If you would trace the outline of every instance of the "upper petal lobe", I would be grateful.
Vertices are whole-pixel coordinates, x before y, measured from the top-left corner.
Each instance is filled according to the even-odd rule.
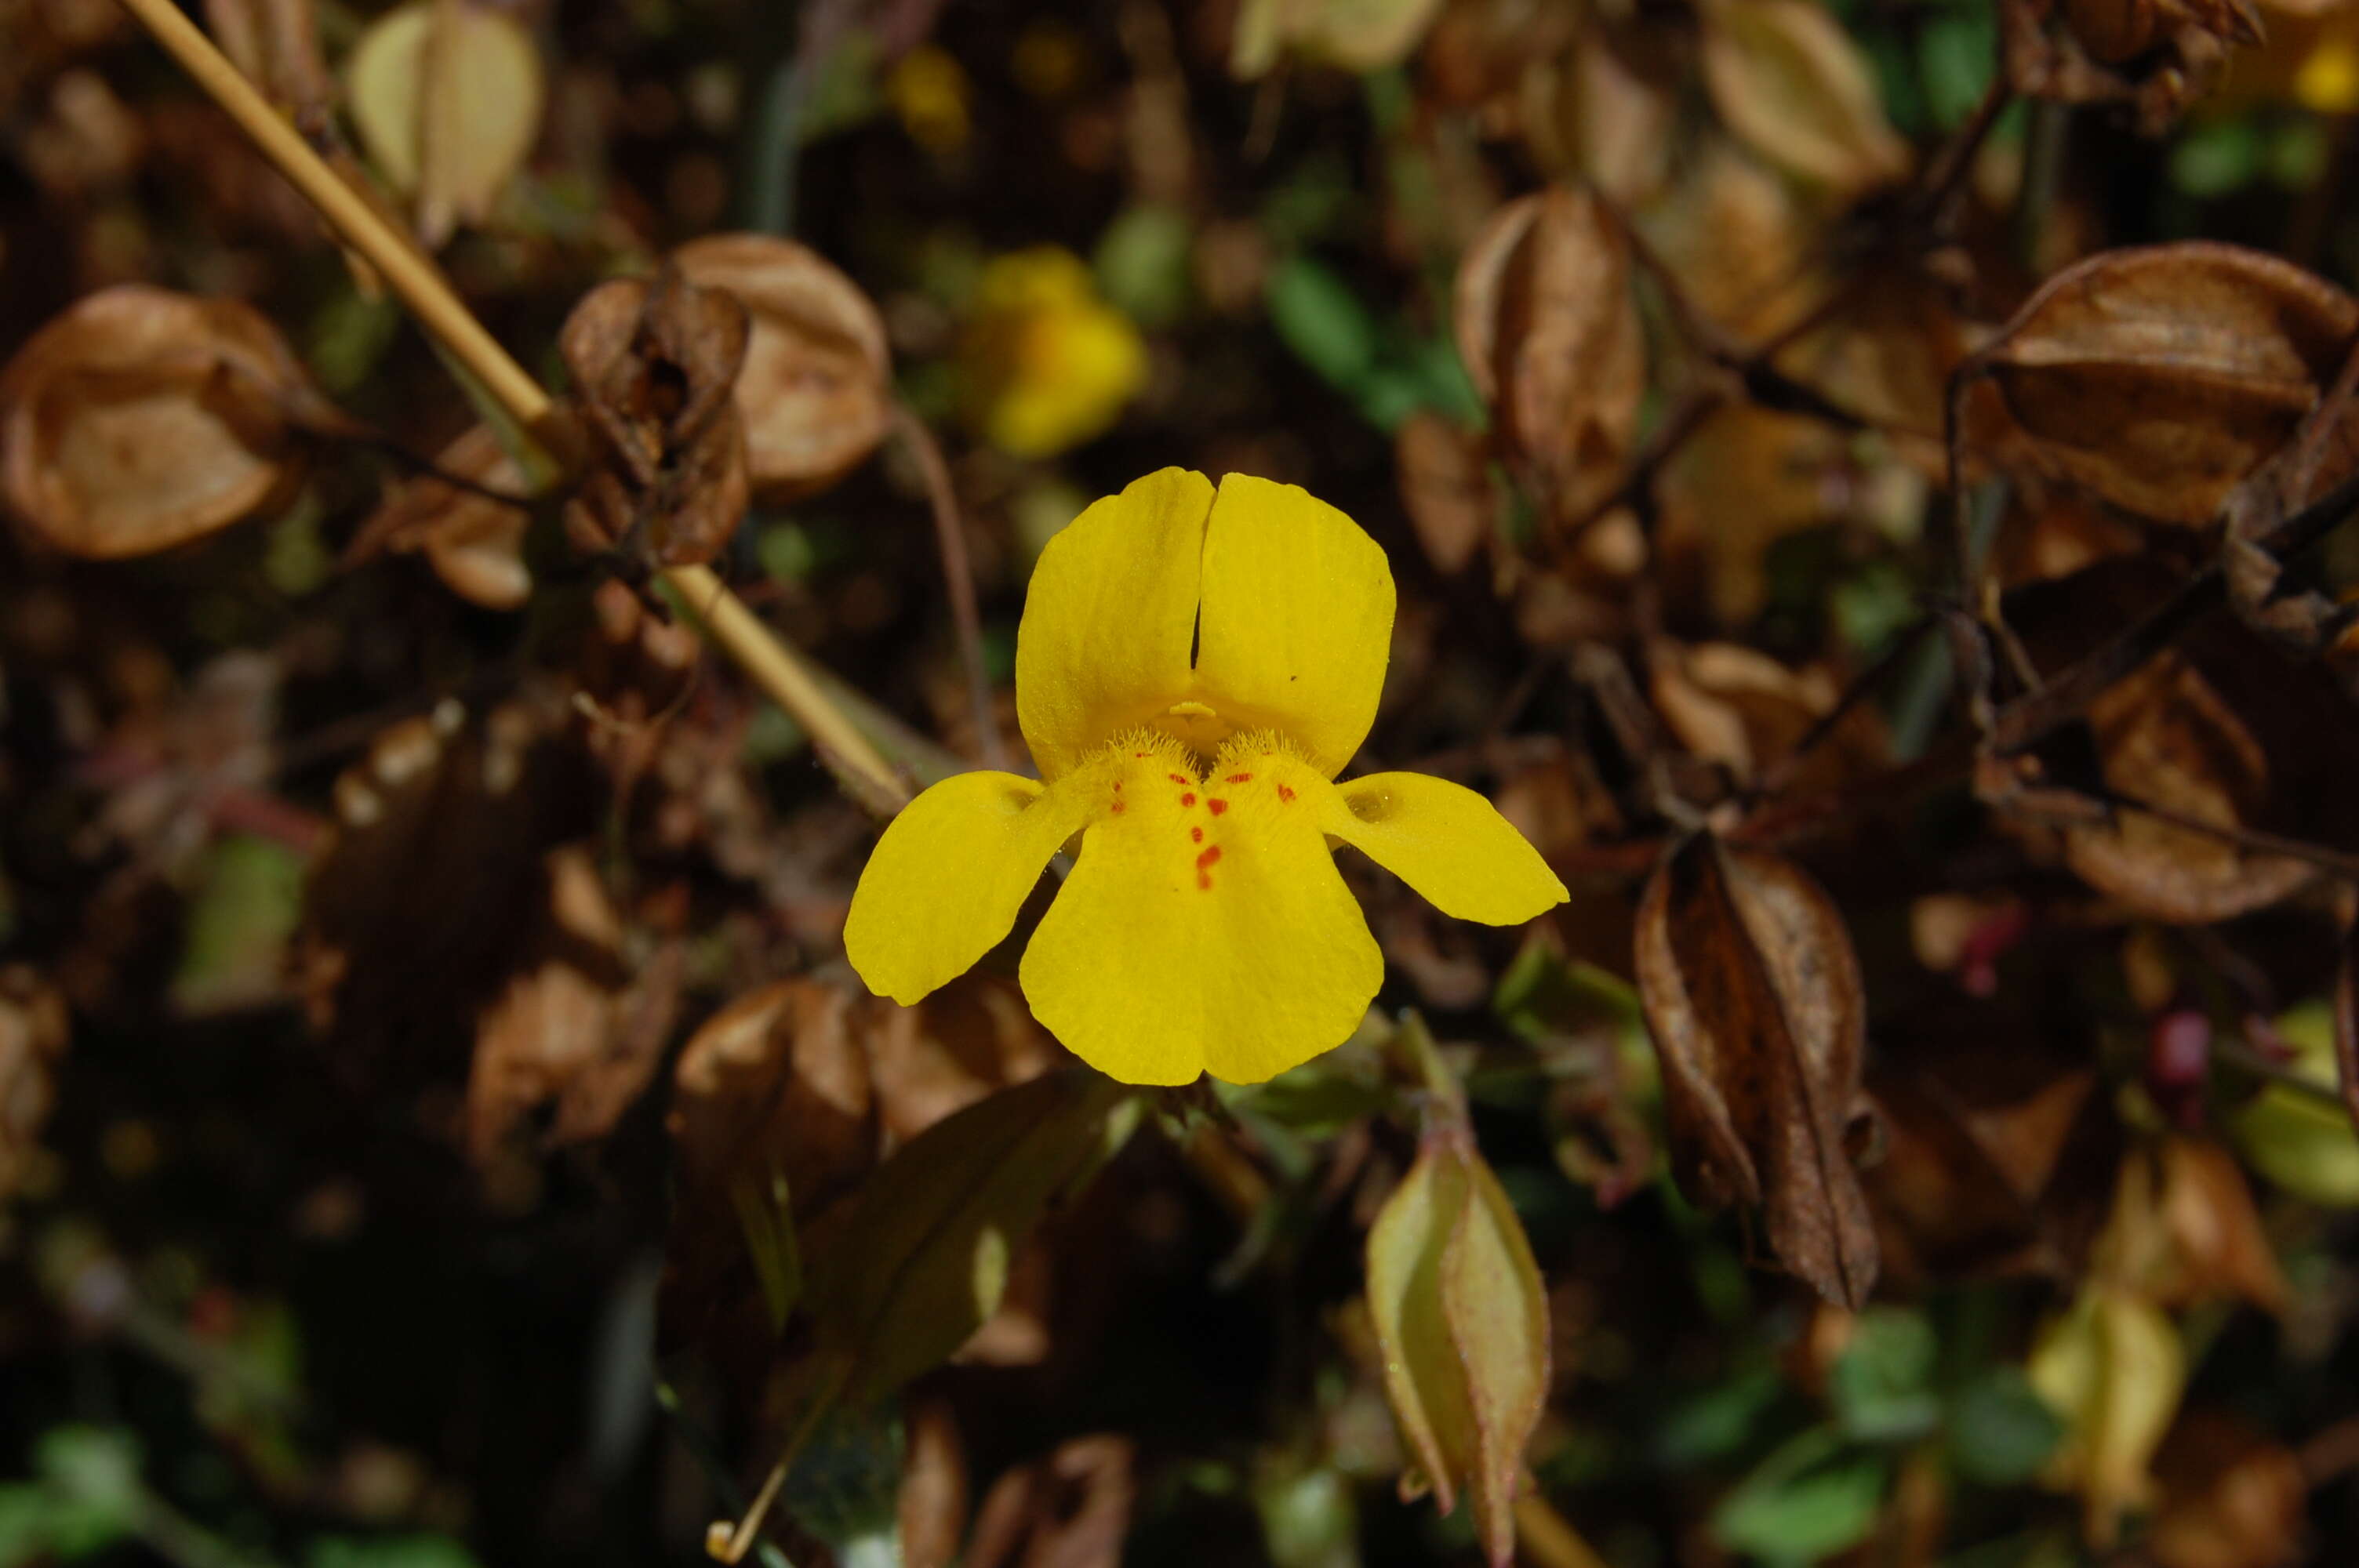
[[[1155,719],[1188,695],[1207,517],[1214,503],[1212,484],[1200,473],[1170,467],[1136,481],[1117,495],[1097,501],[1049,542],[1035,568],[1019,629],[1016,676],[1019,724],[1044,780],[1055,781],[1114,736]]]

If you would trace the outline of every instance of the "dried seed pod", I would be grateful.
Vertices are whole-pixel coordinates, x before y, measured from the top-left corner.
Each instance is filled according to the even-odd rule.
[[[1611,491],[1635,432],[1646,371],[1642,331],[1629,286],[1629,264],[1624,237],[1593,198],[1573,190],[1556,189],[1508,203],[1491,217],[1466,249],[1455,284],[1454,329],[1460,353],[1479,393],[1495,411],[1500,438],[1515,459],[1533,470],[1559,519],[1582,517]]]
[[[735,390],[752,484],[763,499],[783,503],[826,489],[868,456],[882,440],[892,415],[891,365],[884,321],[865,295],[844,275],[811,250],[785,239],[746,233],[712,235],[691,242],[674,252],[671,259],[691,284],[734,294],[751,319],[751,334]]]
[[[1816,0],[1711,0],[1701,6],[1703,77],[1714,107],[1738,138],[1777,166],[1846,194],[1893,180],[1907,168],[1908,150],[1886,120],[1868,62],[1834,16]]]
[[[2210,241],[2103,252],[2059,273],[2038,290],[1967,372],[1989,376],[2004,406],[2005,424],[1976,438],[2001,463],[2014,459],[2147,517],[2191,525],[2208,523],[2236,481],[2284,445],[2339,367],[2359,325],[2359,303],[2324,280],[2275,257]]]
[[[747,313],[731,294],[690,284],[676,266],[667,264],[653,280],[615,280],[592,290],[578,304],[560,332],[559,349],[575,381],[574,400],[592,435],[592,467],[565,510],[569,535],[584,550],[618,552],[632,568],[701,564],[722,550],[750,500],[745,443],[734,390],[745,356],[750,328]]]
[[[138,285],[123,285],[86,297],[32,335],[0,373],[0,490],[10,511],[47,545],[90,559],[136,557],[205,536],[265,509],[288,495],[301,469],[295,416],[310,395],[305,373],[273,325],[248,306],[229,299],[202,299]]]
[[[1635,933],[1636,974],[1644,1009],[1662,1065],[1672,1165],[1683,1193],[1712,1206],[1738,1201],[1764,1207],[1768,1238],[1781,1261],[1832,1302],[1857,1311],[1876,1278],[1877,1248],[1864,1197],[1847,1149],[1847,1132],[1861,1097],[1865,1007],[1857,963],[1843,920],[1822,891],[1796,867],[1770,854],[1731,848],[1701,834],[1668,855],[1646,888]]]
[[[2093,701],[2089,713],[2106,783],[2137,800],[2231,830],[2266,820],[2273,795],[2268,757],[2250,730],[2198,668],[2171,651]],[[2136,810],[2125,810],[2110,821],[2070,827],[2066,836],[2066,859],[2082,879],[2147,916],[2185,925],[2223,921],[2279,901],[2316,878],[2316,871],[2299,860],[2256,852]]]
[[[458,596],[488,610],[516,610],[528,600],[534,580],[521,552],[531,514],[524,505],[503,503],[480,491],[463,489],[429,474],[413,478],[394,490],[363,524],[344,556],[348,566],[382,552],[423,552],[439,578]],[[521,494],[527,477],[488,426],[477,425],[446,447],[434,460],[437,469],[493,491]]]
[[[539,129],[544,95],[542,67],[531,38],[512,15],[465,0],[413,0],[378,17],[353,50],[346,71],[353,117],[364,145],[390,184],[415,200],[419,237],[431,249],[448,239],[459,222],[479,222],[527,156]]]
[[[1438,571],[1451,576],[1465,568],[1493,535],[1504,501],[1490,473],[1488,444],[1482,437],[1430,410],[1419,410],[1403,422],[1396,437],[1397,476],[1403,501],[1421,546]]]

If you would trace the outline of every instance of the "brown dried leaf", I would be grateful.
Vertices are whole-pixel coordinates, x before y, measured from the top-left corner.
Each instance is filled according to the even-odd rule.
[[[560,332],[559,349],[575,382],[574,400],[592,433],[594,466],[565,509],[568,532],[583,549],[614,551],[633,567],[702,564],[725,546],[749,503],[749,483],[744,427],[733,395],[750,337],[749,316],[733,295],[691,284],[669,263],[653,280],[616,279],[592,290],[576,306]]]
[[[0,492],[9,510],[48,545],[92,559],[149,554],[216,532],[288,496],[301,467],[293,417],[310,393],[305,374],[273,325],[252,308],[231,298],[201,299],[138,285],[123,285],[87,296],[29,338],[0,373]]]
[[[2253,825],[2263,818],[2272,796],[2269,760],[2250,730],[2201,672],[2180,653],[2170,651],[2101,695],[2088,709],[2106,784],[2132,797],[2223,828]],[[2152,918],[2183,924],[2215,923],[2277,902],[2314,880],[2315,869],[2298,860],[2252,851],[2136,810],[2124,810],[2108,822],[2068,827],[2065,855],[2073,871],[2093,886]]]
[[[1451,1512],[1462,1491],[1472,1498],[1476,1532],[1496,1568],[1514,1560],[1514,1503],[1528,1443],[1546,1401],[1550,1350],[1547,1294],[1520,1222],[1463,1124],[1452,1120],[1430,1131],[1417,1162],[1385,1205],[1367,1236],[1365,1267],[1368,1309],[1383,1354],[1386,1393],[1422,1483],[1431,1486],[1441,1512]]]
[[[980,1508],[963,1562],[967,1568],[1119,1568],[1136,1500],[1133,1443],[1123,1436],[1101,1434],[1068,1440],[1048,1460],[1011,1469],[995,1484]]]
[[[1765,1208],[1768,1240],[1784,1265],[1832,1302],[1855,1310],[1864,1303],[1876,1273],[1877,1245],[1844,1136],[1860,1099],[1865,1011],[1857,966],[1843,920],[1820,889],[1788,861],[1699,835],[1668,855],[1647,886],[1634,937],[1641,999],[1664,1070],[1667,1119],[1675,1176],[1691,1199],[1713,1206],[1739,1201]]]
[[[883,438],[892,416],[891,365],[885,327],[873,303],[849,278],[817,254],[790,241],[749,232],[702,237],[674,251],[672,260],[690,283],[736,295],[751,319],[751,336],[735,388],[752,485],[766,501],[784,503],[826,489],[868,456]]]
[[[0,1205],[15,1195],[37,1158],[38,1140],[55,1103],[55,1078],[70,1041],[70,1018],[62,995],[27,965],[12,964],[0,968]]]
[[[1454,327],[1459,351],[1479,392],[1494,411],[1501,441],[1515,460],[1530,469],[1557,518],[1582,517],[1612,491],[1634,435],[1647,373],[1643,335],[1630,287],[1627,246],[1618,228],[1593,198],[1571,189],[1557,188],[1508,203],[1493,215],[1465,251],[1455,284]]]
[[[960,1561],[960,1543],[965,1531],[970,1484],[964,1447],[953,1410],[947,1400],[935,1396],[912,1400],[904,1419],[907,1433],[903,1471],[896,1508],[902,1559],[905,1568],[951,1568]]]
[[[1710,0],[1701,6],[1703,78],[1715,109],[1734,135],[1773,164],[1846,195],[1896,179],[1908,168],[1908,148],[1886,119],[1870,67],[1840,23],[1816,0]]]
[[[350,1067],[389,1070],[430,1082],[456,1071],[451,1048],[473,1038],[474,1020],[502,992],[549,904],[548,851],[587,834],[596,819],[587,760],[558,740],[566,711],[558,704],[518,701],[502,705],[473,725],[456,702],[381,731],[364,760],[345,771],[333,788],[341,835],[314,870],[306,895],[303,971],[312,1023],[337,1035]]]
[[[2193,241],[2102,253],[2051,276],[1970,366],[1992,378],[2012,428],[1973,432],[1988,455],[2082,485],[2110,503],[2154,519],[2193,525],[2209,522],[2237,481],[2285,444],[2340,366],[2359,323],[2359,305],[2334,286],[2275,257],[2213,242]]]
[[[2300,1559],[2306,1528],[2309,1483],[2299,1457],[2265,1432],[2236,1416],[2211,1409],[2185,1411],[2171,1429],[2154,1462],[2163,1501],[2141,1548],[2161,1568],[2282,1568]]]
[[[1494,535],[1503,501],[1490,473],[1487,442],[1436,412],[1421,408],[1402,424],[1396,439],[1396,461],[1402,499],[1420,544],[1437,570],[1446,576],[1462,571]]]
[[[679,998],[682,972],[680,948],[669,943],[638,963],[625,963],[625,930],[585,846],[572,843],[551,851],[544,860],[549,896],[517,970],[478,1016],[475,1048],[466,1098],[466,1142],[478,1166],[490,1167],[546,1108],[553,1114],[537,1145],[551,1149],[603,1137],[643,1091],[658,1064]]]
[[[391,492],[359,529],[345,554],[345,565],[358,564],[381,551],[423,552],[439,578],[458,596],[486,610],[516,610],[527,601],[534,581],[521,552],[531,517],[528,509],[449,483],[429,474],[410,479]],[[495,492],[522,495],[528,479],[487,425],[477,425],[446,447],[434,460],[437,469]]]
[[[2013,1021],[1992,1020],[1966,1028],[1946,1050],[1918,1050],[1903,1062],[1880,1061],[1867,1081],[1886,1134],[1884,1156],[1864,1181],[1877,1214],[1889,1274],[1904,1281],[2028,1273],[2068,1278],[2078,1272],[2110,1210],[2120,1131],[2111,1101],[2086,1060],[2026,1044]]]
[[[2093,1265],[2096,1272],[2165,1309],[2227,1299],[2240,1299],[2266,1311],[2283,1311],[2289,1292],[2240,1166],[2225,1149],[2213,1141],[2172,1135],[2156,1148],[2134,1151],[2122,1163],[2112,1219],[2099,1244]]]

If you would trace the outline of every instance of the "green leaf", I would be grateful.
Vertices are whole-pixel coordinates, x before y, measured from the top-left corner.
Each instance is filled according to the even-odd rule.
[[[2064,1424],[2016,1367],[1998,1367],[1969,1385],[1951,1402],[1946,1427],[1951,1454],[1961,1475],[1987,1487],[2008,1487],[2023,1484],[2038,1472],[2065,1434]]]
[[[1712,1538],[1723,1546],[1776,1563],[1809,1563],[1850,1548],[1864,1540],[1873,1526],[1887,1485],[1889,1464],[1882,1453],[1851,1443],[1832,1426],[1805,1431],[1778,1448],[1722,1499],[1710,1522]]]
[[[476,1568],[476,1561],[462,1543],[438,1535],[390,1535],[378,1537],[319,1537],[310,1542],[305,1558],[308,1568]]]
[[[1191,296],[1190,262],[1193,228],[1186,213],[1174,207],[1143,202],[1126,209],[1102,232],[1092,259],[1099,287],[1109,302],[1146,328],[1169,327],[1185,313]]]
[[[1272,272],[1266,286],[1265,301],[1274,328],[1288,351],[1330,384],[1356,394],[1374,368],[1379,334],[1375,322],[1343,281],[1323,265],[1298,255],[1280,264]]]
[[[847,1225],[843,1245],[810,1263],[810,1291],[822,1355],[842,1370],[845,1398],[853,1405],[868,1403],[950,1357],[1000,1305],[1010,1257],[1050,1203],[1086,1184],[1136,1127],[1138,1100],[1130,1090],[1084,1068],[1050,1073],[987,1098],[942,1120],[900,1149],[871,1179]]]
[[[1889,1442],[1916,1437],[1935,1429],[1941,1413],[1940,1401],[1930,1386],[1938,1350],[1934,1331],[1920,1314],[1908,1309],[1876,1307],[1859,1315],[1851,1338],[1831,1370],[1828,1391],[1841,1428],[1847,1435],[1864,1442]]]
[[[269,1000],[282,993],[285,947],[299,921],[304,865],[300,857],[279,841],[236,833],[221,838],[206,855],[199,888],[188,913],[181,959],[172,982],[171,1000],[177,1011],[191,1015],[226,1011]]]

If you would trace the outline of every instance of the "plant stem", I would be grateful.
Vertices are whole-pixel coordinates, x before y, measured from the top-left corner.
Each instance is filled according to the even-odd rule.
[[[430,260],[329,166],[171,0],[121,0],[124,5],[349,245],[375,268],[406,307],[512,417],[554,452],[563,455],[572,446],[551,396],[480,323]],[[888,811],[906,802],[909,793],[887,762],[823,692],[813,671],[705,567],[669,568],[663,575],[694,611],[699,623],[804,730],[864,803]]]

